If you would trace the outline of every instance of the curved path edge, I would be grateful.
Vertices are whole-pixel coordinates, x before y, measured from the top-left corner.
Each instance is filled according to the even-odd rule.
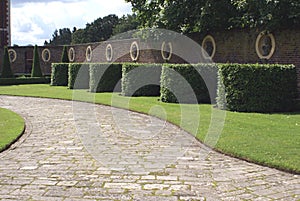
[[[32,130],[32,128],[30,124],[31,123],[27,121],[25,116],[22,114],[16,113],[19,115],[23,118],[24,122],[24,126],[22,131],[17,135],[16,139],[15,139],[8,144],[1,150],[0,149],[0,154],[5,154],[7,151],[12,150],[16,148],[21,145],[30,134]],[[16,112],[14,111],[10,109],[11,111]]]

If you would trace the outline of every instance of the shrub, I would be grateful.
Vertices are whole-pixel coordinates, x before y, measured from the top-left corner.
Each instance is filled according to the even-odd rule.
[[[165,102],[174,103],[211,103],[215,102],[217,87],[217,66],[214,64],[194,64],[196,65],[188,64],[164,64],[161,77],[161,101]]]
[[[4,78],[12,78],[14,77],[11,67],[10,60],[9,56],[8,49],[7,47],[4,47],[3,61],[2,66],[2,72],[1,77]]]
[[[69,60],[67,46],[64,46],[63,48],[61,60],[61,63],[69,63],[70,61]]]
[[[48,77],[42,77],[38,78],[38,77],[33,78],[29,77],[21,77],[19,78],[1,78],[0,81],[0,85],[12,85],[29,84],[49,84],[50,82],[50,78]]]
[[[89,89],[89,64],[83,63],[71,63],[73,64],[69,64],[68,75],[68,85],[69,89]]]
[[[162,65],[160,64],[144,64],[128,63],[123,65],[122,70],[122,95],[125,96],[159,96],[160,94],[160,80]]]
[[[218,99],[218,106],[223,109],[225,108],[232,111],[247,112],[278,112],[289,111],[294,108],[297,89],[296,86],[296,70],[294,65],[281,65],[277,64],[273,65],[245,64],[225,64],[220,66],[219,71],[219,82],[224,84],[222,88],[221,84],[218,89],[219,93],[225,93],[226,101],[225,103],[225,99]]]
[[[53,63],[51,67],[52,67],[51,71],[51,85],[54,86],[67,86],[68,84],[68,70],[69,64],[63,63]]]
[[[34,52],[33,61],[32,68],[31,77],[41,77],[43,76],[40,64],[40,60],[38,51],[38,47],[36,44],[34,47]]]
[[[103,63],[99,64],[91,64],[90,67],[90,91],[93,92],[112,92],[116,91],[117,92],[121,92],[121,81],[120,83],[122,76],[122,64],[116,64]]]

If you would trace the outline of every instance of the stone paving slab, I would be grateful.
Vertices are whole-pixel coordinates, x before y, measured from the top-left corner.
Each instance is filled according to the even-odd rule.
[[[69,101],[18,97],[0,96],[0,107],[11,109],[25,118],[27,127],[24,136],[8,150],[0,154],[0,200],[132,200],[219,200],[300,200],[300,180],[299,175],[294,175],[242,161],[215,152],[208,149],[191,136],[175,126],[160,120],[136,113],[104,106],[85,103],[74,103]]]

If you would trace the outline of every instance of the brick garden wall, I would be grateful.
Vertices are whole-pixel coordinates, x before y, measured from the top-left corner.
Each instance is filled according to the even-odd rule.
[[[276,43],[276,48],[274,53],[272,57],[268,60],[259,58],[256,52],[255,45],[257,36],[260,34],[260,31],[234,30],[225,32],[217,33],[211,33],[216,43],[216,52],[213,61],[217,63],[263,63],[294,64],[297,69],[298,88],[299,96],[300,98],[300,29],[298,30],[293,30],[277,31],[271,32],[274,36]],[[194,33],[191,37],[196,41],[201,44],[205,36],[200,36]]]
[[[229,62],[234,63],[269,63],[292,64],[296,65],[298,73],[298,80],[299,98],[300,96],[300,29],[298,30],[274,31],[273,33],[276,43],[276,48],[273,56],[269,59],[260,59],[256,52],[255,45],[257,36],[260,34],[260,31],[238,30],[233,30],[224,32],[210,33],[210,35],[214,38],[216,45],[216,49],[215,56],[211,59],[216,63],[225,63]],[[108,41],[104,42],[69,46],[67,50],[74,49],[74,62],[82,62],[86,61],[86,51],[89,46],[92,50],[91,62],[107,62],[106,55],[106,49],[108,45],[111,45],[112,50],[112,61],[119,62],[133,62],[130,56],[130,48],[132,43],[136,41],[140,50],[138,59],[134,62],[147,63],[161,63],[165,62],[161,55],[161,51],[160,50],[161,44],[155,44],[151,47],[146,43],[142,42],[137,39],[130,39],[126,40]],[[12,66],[14,73],[19,74],[30,73],[31,69],[33,47],[9,47],[16,51],[16,60],[12,62]],[[51,71],[51,63],[60,62],[63,46],[41,46],[39,48],[40,58],[42,69],[45,75],[50,75]],[[198,33],[188,36],[201,45],[206,35]],[[185,61],[174,54],[171,58],[170,63],[184,63]],[[49,61],[44,61],[42,52],[46,49],[48,49],[51,55]],[[3,49],[0,49],[0,63],[2,63]],[[177,48],[182,48],[181,46],[177,46],[174,44],[173,49],[175,53]],[[187,51],[193,52],[191,49]]]
[[[12,69],[15,75],[30,74],[31,72],[32,65],[33,59],[33,51],[34,47],[32,46],[28,46],[26,47],[8,47],[9,51],[14,50],[16,54],[15,59],[15,60],[11,62]],[[41,46],[43,47],[39,47],[40,64],[41,64],[42,71],[44,75],[50,75],[51,73],[51,63],[60,61],[63,47],[61,46],[51,47],[53,46]],[[44,61],[42,57],[42,53],[44,49],[49,49],[50,55],[50,60],[48,61]],[[2,63],[3,57],[3,49],[0,49],[0,63]],[[2,67],[0,64],[0,72],[2,71]],[[13,56],[10,57],[13,58]]]
[[[131,44],[135,41],[137,42],[140,50],[139,55],[137,62],[144,63],[160,63],[164,61],[161,59],[161,55],[160,51],[154,50],[146,46],[148,45],[141,42],[137,39],[126,39],[128,40],[105,41],[106,42],[96,43],[86,44],[70,46],[68,49],[73,48],[75,53],[75,62],[86,62],[86,49],[90,46],[93,51],[91,61],[89,62],[107,62],[106,53],[106,49],[109,44],[112,48],[112,61],[117,62],[132,62],[130,54],[130,50]]]
[[[214,62],[219,63],[233,62],[240,63],[270,63],[291,64],[300,65],[300,30],[290,30],[277,32],[275,31],[271,33],[275,36],[276,44],[276,48],[274,53],[272,57],[268,60],[260,59],[256,53],[255,46],[257,36],[261,32],[257,31],[249,31],[233,30],[229,31],[220,33],[213,33],[211,34],[215,40],[216,44],[216,53],[213,59]],[[198,36],[194,34],[190,37],[200,44],[202,44],[204,36],[196,37]]]

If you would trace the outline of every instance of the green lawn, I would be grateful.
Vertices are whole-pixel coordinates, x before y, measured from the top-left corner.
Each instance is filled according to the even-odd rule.
[[[25,126],[23,118],[11,111],[6,109],[0,108],[0,151],[2,151],[11,143],[18,138],[23,131]]]
[[[300,113],[288,114],[268,114],[248,113],[222,112],[214,108],[210,105],[188,105],[168,104],[159,102],[157,97],[136,97],[132,98],[122,97],[117,94],[107,93],[101,93],[95,94],[86,92],[85,90],[69,90],[64,87],[51,87],[48,85],[22,85],[18,86],[0,86],[0,94],[54,98],[95,102],[100,104],[111,105],[118,107],[125,107],[135,111],[158,116],[162,118],[166,117],[168,121],[180,126],[184,129],[197,136],[198,140],[205,141],[211,123],[212,124],[211,133],[217,135],[218,139],[217,143],[214,147],[218,150],[227,154],[257,163],[296,173],[300,173]],[[226,114],[225,123],[224,127],[222,131],[218,130],[218,125],[214,125],[211,120],[212,112],[219,114]],[[184,121],[181,122],[183,114],[185,116]],[[196,113],[199,109],[200,114]],[[222,119],[221,117],[217,116],[217,118]],[[164,112],[160,112],[163,108]],[[181,112],[183,108],[184,114]],[[211,144],[209,140],[207,142]]]

